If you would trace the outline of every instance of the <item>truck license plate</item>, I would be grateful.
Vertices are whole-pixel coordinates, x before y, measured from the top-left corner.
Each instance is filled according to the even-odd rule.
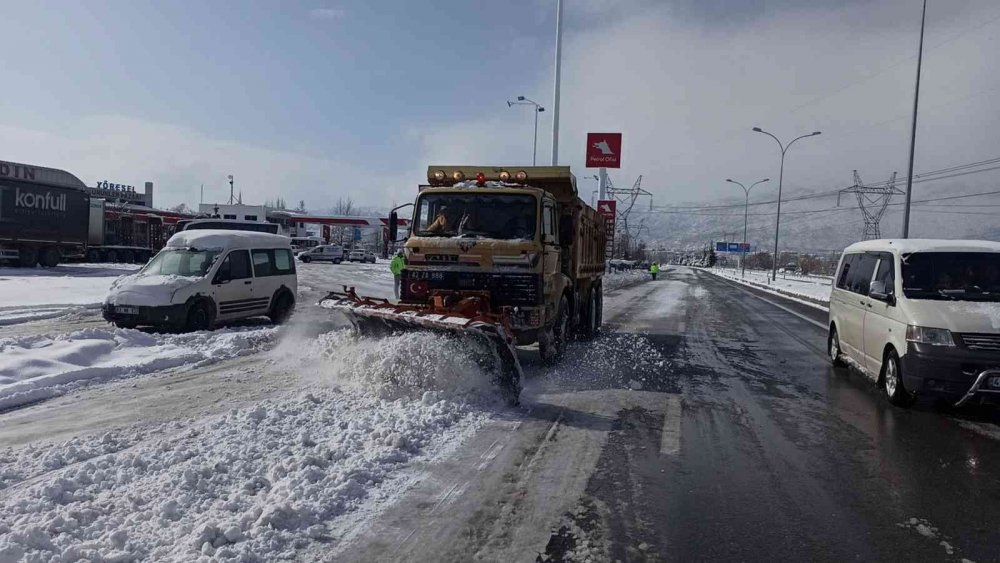
[[[138,311],[137,307],[131,306],[115,306],[115,312],[119,314],[132,315],[138,315]]]

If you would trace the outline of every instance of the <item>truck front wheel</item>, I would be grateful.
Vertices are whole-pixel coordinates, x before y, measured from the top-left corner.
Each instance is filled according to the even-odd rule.
[[[556,315],[551,325],[539,339],[539,351],[543,363],[547,365],[553,365],[559,362],[565,354],[566,345],[570,330],[569,307],[567,298],[563,296],[560,300]]]
[[[36,248],[30,247],[21,247],[19,250],[19,255],[18,264],[22,267],[34,267],[38,262],[38,253]]]

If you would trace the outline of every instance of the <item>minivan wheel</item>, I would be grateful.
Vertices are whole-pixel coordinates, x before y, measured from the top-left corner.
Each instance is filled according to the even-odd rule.
[[[268,315],[272,323],[276,325],[284,323],[290,316],[293,310],[294,303],[290,296],[286,293],[281,293],[277,298]]]
[[[894,350],[890,350],[886,356],[882,371],[883,387],[887,400],[892,404],[897,406],[906,407],[912,404],[913,400],[913,396],[906,390],[903,384],[900,363],[898,356]]]
[[[843,359],[839,341],[839,336],[835,328],[831,328],[828,343],[828,349],[830,361],[834,366],[839,367],[846,365]]]
[[[212,322],[211,313],[208,307],[205,303],[197,303],[189,310],[185,326],[185,329],[190,332],[206,330],[210,330]]]
[[[299,259],[304,263],[308,263],[311,262],[311,257],[307,256],[303,256]]]

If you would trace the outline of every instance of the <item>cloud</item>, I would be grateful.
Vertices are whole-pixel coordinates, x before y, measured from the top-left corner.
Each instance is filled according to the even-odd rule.
[[[68,124],[58,132],[0,126],[0,152],[4,159],[64,169],[76,175],[89,185],[101,180],[139,186],[146,181],[153,181],[155,186],[154,204],[161,208],[182,203],[198,203],[200,195],[200,185],[205,184],[205,202],[221,201],[228,198],[229,188],[226,176],[233,173],[237,191],[242,191],[245,201],[258,203],[281,195],[289,201],[305,200],[308,206],[318,209],[330,208],[339,196],[353,195],[355,202],[367,205],[381,204],[382,193],[357,189],[359,185],[380,187],[393,185],[390,181],[377,178],[348,161],[304,155],[285,150],[250,145],[212,137],[192,129],[121,116],[89,116]]]
[[[315,9],[310,9],[308,13],[310,18],[314,20],[327,21],[332,21],[342,19],[346,14],[345,10],[338,8],[313,8]]]

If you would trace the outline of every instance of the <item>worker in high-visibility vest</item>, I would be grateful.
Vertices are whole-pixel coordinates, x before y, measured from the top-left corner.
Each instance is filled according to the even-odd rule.
[[[401,274],[405,266],[402,249],[392,257],[389,267],[394,277],[394,293],[397,300],[400,298]]]
[[[656,280],[657,276],[657,275],[660,271],[660,268],[658,263],[654,262],[652,263],[651,263],[649,271],[650,271],[652,278],[652,280]]]

